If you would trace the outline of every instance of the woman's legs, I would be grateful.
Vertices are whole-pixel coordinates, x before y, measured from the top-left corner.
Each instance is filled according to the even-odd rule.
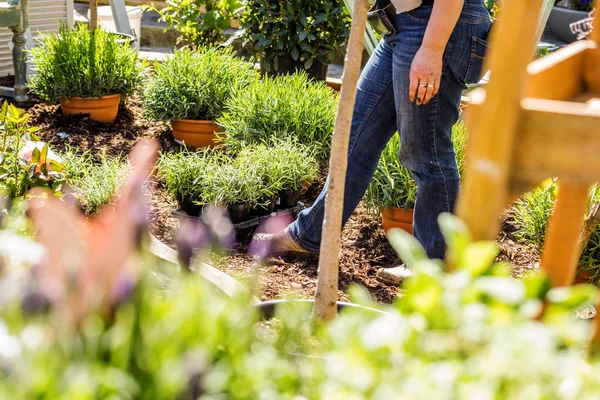
[[[357,94],[353,117],[348,153],[348,166],[344,198],[343,225],[347,221],[362,198],[373,176],[382,152],[390,138],[397,131],[394,96],[392,63],[393,57],[393,48],[388,44],[382,41],[375,51],[362,73],[358,83]],[[313,205],[300,213],[297,220],[289,226],[287,230],[294,241],[304,249],[314,253],[319,251],[324,213],[324,207],[327,185]]]

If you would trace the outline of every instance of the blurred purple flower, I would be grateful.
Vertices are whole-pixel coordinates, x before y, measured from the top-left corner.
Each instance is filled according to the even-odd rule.
[[[211,241],[210,235],[208,235],[202,222],[188,219],[183,221],[180,228],[177,232],[175,238],[175,242],[178,251],[180,264],[190,271],[191,261],[196,250],[205,248],[210,245]]]

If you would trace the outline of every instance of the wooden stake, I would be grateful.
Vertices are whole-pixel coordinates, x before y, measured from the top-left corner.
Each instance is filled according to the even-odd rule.
[[[337,314],[336,302],[337,298],[340,238],[341,232],[345,183],[347,167],[347,155],[352,118],[355,101],[357,84],[361,65],[367,16],[369,5],[368,0],[355,0],[355,4],[350,37],[345,60],[340,98],[332,143],[328,192],[325,203],[325,214],[323,224],[315,306],[313,313],[316,318],[326,321],[334,318]]]
[[[89,0],[89,12],[90,10],[89,27],[90,31],[94,31],[96,29],[98,22],[98,0]]]

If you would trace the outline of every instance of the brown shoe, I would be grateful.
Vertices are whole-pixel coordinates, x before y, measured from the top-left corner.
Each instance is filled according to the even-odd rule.
[[[398,286],[402,284],[405,280],[413,275],[412,271],[404,265],[399,266],[391,268],[381,268],[377,271],[376,276],[377,280],[385,284]]]
[[[274,234],[259,233],[254,236],[252,246],[259,249],[262,249],[264,255],[268,256],[278,256],[292,254],[316,254],[303,248],[293,240],[287,229],[286,229],[278,233]]]

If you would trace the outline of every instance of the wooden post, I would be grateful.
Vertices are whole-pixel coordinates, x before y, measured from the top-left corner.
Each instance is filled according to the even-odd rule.
[[[360,71],[364,41],[367,13],[369,6],[368,0],[355,0],[354,13],[349,41],[344,66],[340,99],[332,142],[328,191],[325,203],[325,213],[321,241],[317,289],[315,300],[314,316],[325,321],[334,318],[337,314],[336,302],[337,298],[340,241],[345,183],[347,167],[347,155],[351,125],[355,101],[357,84]]]
[[[532,0],[528,1],[508,1],[503,4],[502,15],[492,33],[488,67],[493,71],[486,89],[484,105],[471,111],[477,114],[471,121],[476,121],[475,126],[467,120],[469,127],[469,143],[467,149],[467,164],[469,168],[463,188],[463,195],[458,205],[457,215],[469,226],[475,240],[494,240],[500,229],[500,214],[507,203],[509,188],[510,168],[521,108],[520,103],[527,78],[526,74],[527,66],[532,60],[535,47],[535,36],[543,0]]]
[[[89,0],[89,10],[90,14],[89,23],[89,27],[90,31],[94,31],[96,29],[98,22],[98,0]]]

